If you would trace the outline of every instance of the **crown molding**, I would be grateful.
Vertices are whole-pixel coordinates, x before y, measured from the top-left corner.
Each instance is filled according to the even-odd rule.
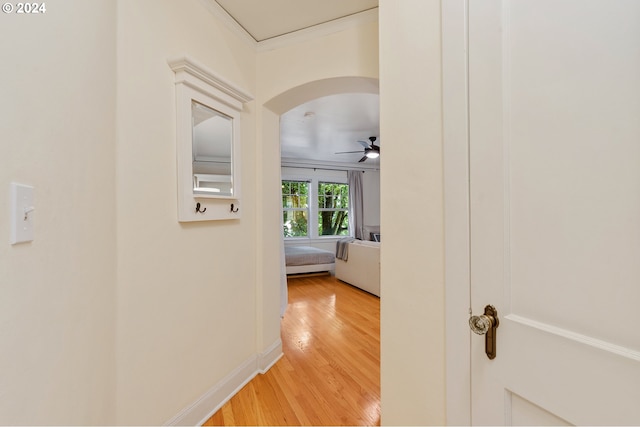
[[[230,31],[255,50],[258,50],[258,43],[245,29],[214,0],[201,0],[201,2],[209,12],[222,21],[223,23]]]
[[[378,7],[327,22],[286,34],[261,41],[257,41],[230,15],[214,0],[200,0],[203,5],[216,17],[221,20],[228,29],[251,47],[258,52],[263,52],[277,49],[313,39],[319,37],[325,36],[345,30],[359,24],[374,22],[378,20]]]
[[[342,31],[360,24],[378,21],[378,7],[341,18],[286,34],[261,41],[257,43],[257,52],[264,52],[281,48],[316,38],[325,36]]]

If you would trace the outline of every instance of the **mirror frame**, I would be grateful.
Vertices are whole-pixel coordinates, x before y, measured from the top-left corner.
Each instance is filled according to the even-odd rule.
[[[240,133],[243,104],[254,99],[250,95],[215,74],[202,65],[186,56],[167,61],[175,74],[176,96],[176,143],[177,165],[178,221],[183,222],[230,219],[240,219],[241,177],[241,163],[240,158],[241,140]],[[232,118],[232,159],[231,171],[233,187],[233,195],[200,194],[193,191],[193,150],[192,100]]]

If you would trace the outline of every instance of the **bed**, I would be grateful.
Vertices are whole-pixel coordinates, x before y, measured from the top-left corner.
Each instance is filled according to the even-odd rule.
[[[287,275],[296,274],[322,272],[335,271],[335,256],[334,252],[313,247],[307,246],[285,246],[285,262]]]

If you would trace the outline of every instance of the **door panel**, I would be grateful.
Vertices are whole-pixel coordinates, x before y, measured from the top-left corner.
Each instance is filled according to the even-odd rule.
[[[640,276],[640,191],[626,183],[640,183],[640,69],[638,53],[640,5],[616,0],[604,2],[559,2],[509,2],[505,73],[508,87],[503,86],[507,108],[503,109],[508,133],[502,142],[508,145],[508,158],[511,249],[516,256],[511,261],[512,309],[521,315],[640,349],[640,334],[634,334],[627,315],[640,300],[629,298],[624,286]],[[613,328],[592,313],[607,312]],[[532,18],[542,24],[532,30]],[[552,303],[544,299],[553,292],[555,297]]]
[[[544,413],[575,424],[640,424],[640,375],[640,311],[635,309],[640,301],[640,41],[640,1],[497,0],[469,3],[470,248],[471,258],[472,311],[479,315],[487,303],[497,306],[500,320],[495,361],[484,356],[484,339],[472,336],[472,422],[476,424],[514,423],[513,410],[526,402]]]
[[[510,415],[510,425],[517,426],[566,426],[570,424],[536,405],[522,398],[516,394],[508,393],[506,397],[510,403],[510,408],[508,412]]]

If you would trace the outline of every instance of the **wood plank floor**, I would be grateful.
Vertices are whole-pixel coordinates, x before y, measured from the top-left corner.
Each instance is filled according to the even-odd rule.
[[[209,426],[232,425],[380,425],[380,309],[379,298],[343,283],[331,276],[293,277],[288,280],[289,304],[282,322],[283,357],[264,375],[258,375],[242,389],[203,425]]]

